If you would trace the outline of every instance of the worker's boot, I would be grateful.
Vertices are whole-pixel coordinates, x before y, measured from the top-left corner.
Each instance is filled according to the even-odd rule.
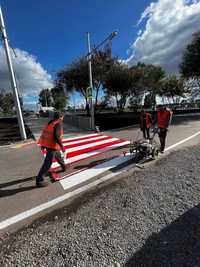
[[[54,172],[50,172],[50,177],[52,181],[58,181],[63,178],[59,175],[59,174]]]
[[[65,172],[67,168],[66,167],[65,165],[61,165],[61,168],[62,172]]]
[[[44,181],[39,181],[41,182],[36,182],[36,186],[39,187],[44,187],[48,186],[48,183]]]

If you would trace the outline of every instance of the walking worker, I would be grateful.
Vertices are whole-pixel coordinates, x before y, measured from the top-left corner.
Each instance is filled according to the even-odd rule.
[[[64,115],[56,111],[54,114],[54,117],[45,127],[38,142],[41,146],[41,149],[46,149],[46,156],[44,160],[43,164],[36,178],[36,186],[39,187],[44,187],[48,185],[44,180],[43,176],[47,174],[52,164],[54,157],[61,166],[63,172],[64,171],[66,170],[64,159],[61,156],[61,155],[60,151],[65,152],[65,149],[62,143],[63,129],[62,120],[63,122],[64,116]],[[52,172],[50,172],[51,178],[57,178],[57,174]]]
[[[160,152],[163,153],[165,148],[166,139],[168,128],[171,122],[173,112],[170,110],[165,107],[167,106],[163,106],[159,105],[157,108],[157,117],[158,131],[160,142]]]
[[[143,136],[146,140],[146,138],[149,139],[150,139],[150,129],[152,122],[151,114],[147,112],[146,112],[143,110],[141,110],[140,117],[140,128],[143,133]]]

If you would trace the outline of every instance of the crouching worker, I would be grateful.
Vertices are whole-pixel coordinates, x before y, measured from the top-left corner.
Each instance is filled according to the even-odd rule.
[[[173,112],[169,110],[164,106],[158,106],[157,109],[157,117],[158,131],[160,142],[160,152],[163,153],[164,153],[165,146],[167,133],[169,125],[170,125],[172,117]]]
[[[36,178],[36,186],[39,187],[43,187],[48,185],[44,180],[44,174],[45,176],[48,172],[52,164],[54,157],[61,166],[63,172],[64,171],[66,170],[64,160],[61,156],[60,149],[64,154],[65,150],[65,149],[62,143],[63,129],[62,121],[63,121],[64,116],[58,112],[56,112],[55,111],[53,120],[49,121],[49,122],[44,129],[40,138],[38,142],[38,144],[40,144],[42,149],[46,149],[46,156],[44,160],[43,164]],[[56,178],[58,174],[51,172],[51,174],[50,172],[51,178]]]
[[[140,128],[143,133],[143,137],[146,139],[150,139],[150,128],[152,123],[152,119],[150,113],[146,112],[143,109],[140,114]]]

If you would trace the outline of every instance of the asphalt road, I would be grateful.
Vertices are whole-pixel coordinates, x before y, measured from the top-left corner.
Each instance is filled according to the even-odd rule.
[[[126,178],[102,190],[86,196],[78,201],[70,208],[64,208],[46,217],[29,227],[11,236],[5,241],[1,241],[0,266],[79,266],[83,267],[136,266],[175,266],[200,266],[200,233],[199,229],[200,215],[199,203],[200,183],[199,175],[200,145],[175,152],[155,163],[149,166],[145,170],[129,173]]]
[[[199,135],[175,149],[179,151],[172,152],[156,162],[147,166],[144,170],[130,171],[121,181],[80,198],[72,205],[54,212],[24,229],[0,241],[1,248],[0,255],[0,266],[79,266],[83,267],[120,266],[200,266],[199,252],[200,248],[200,241],[199,223],[200,219],[199,204],[200,182],[199,176],[200,170],[199,164],[200,156]],[[190,136],[199,131],[200,125],[198,116],[194,116],[189,119],[181,117],[174,118],[173,123],[168,134],[168,146]],[[133,127],[125,130],[111,131],[112,135],[129,138],[137,138],[138,132],[137,128]]]

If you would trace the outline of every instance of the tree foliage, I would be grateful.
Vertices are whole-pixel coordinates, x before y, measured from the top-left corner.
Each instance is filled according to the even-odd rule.
[[[45,89],[41,90],[41,91],[39,95],[39,100],[38,100],[41,105],[45,107],[49,107],[53,105],[52,104],[51,91],[48,89]]]
[[[199,77],[200,75],[200,31],[193,35],[193,37],[192,42],[187,46],[182,59],[182,63],[180,65],[180,71],[181,73],[184,78],[188,78]]]
[[[139,61],[139,63],[131,68],[133,71],[134,69],[137,74],[138,78],[137,87],[137,91],[141,94],[145,95],[145,103],[143,103],[149,107],[151,106],[153,108],[156,104],[156,95],[159,95],[162,85],[163,80],[165,77],[165,72],[162,67],[156,65],[140,63]]]
[[[123,111],[124,108],[127,102],[128,97],[132,94],[134,94],[135,83],[137,82],[137,76],[134,75],[134,71],[130,69],[125,65],[119,63],[115,63],[105,77],[104,85],[106,94],[110,96],[115,98],[118,111]]]
[[[84,98],[87,105],[88,100],[87,97],[87,89],[89,86],[89,73],[88,58],[83,57],[76,60],[57,73],[57,83],[60,83],[66,86],[66,90],[71,93],[75,90],[81,94]],[[108,57],[107,53],[103,51],[96,51],[93,55],[91,60],[92,62],[92,66],[93,88],[93,92],[95,99],[95,108],[97,105],[99,96],[99,92],[100,88],[103,88],[104,80],[106,74],[109,70],[115,60],[115,59]]]
[[[7,92],[4,90],[0,90],[0,108],[4,115],[5,114],[13,114],[14,112],[14,106],[15,106],[13,94],[11,92]],[[20,103],[22,107],[23,106],[23,102],[21,97],[20,99]]]
[[[170,75],[166,77],[162,83],[162,85],[159,94],[161,96],[165,96],[174,100],[175,97],[180,96],[185,96],[183,95],[187,92],[185,87],[184,86],[184,81],[182,79],[178,79],[175,75]]]
[[[145,92],[152,92],[155,94],[156,94],[160,91],[159,90],[162,80],[165,76],[165,72],[161,66],[154,65],[150,64],[146,64],[142,63],[139,62],[138,64],[132,67],[131,68],[133,71],[134,69],[138,76],[138,82],[137,86],[141,93],[142,89]]]
[[[53,107],[55,107],[55,109],[63,111],[67,104],[68,96],[66,94],[64,89],[58,86],[56,87],[55,87],[51,89],[51,93],[53,100]]]

